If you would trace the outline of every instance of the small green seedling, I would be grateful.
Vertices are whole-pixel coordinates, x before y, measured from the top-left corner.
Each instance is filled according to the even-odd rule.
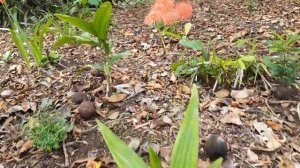
[[[70,127],[66,120],[57,115],[57,111],[50,112],[52,111],[44,111],[36,114],[35,117],[29,119],[27,123],[24,126],[24,131],[25,135],[32,139],[34,143],[34,146],[46,152],[51,152],[52,150],[60,148],[61,144],[61,143],[65,137]]]

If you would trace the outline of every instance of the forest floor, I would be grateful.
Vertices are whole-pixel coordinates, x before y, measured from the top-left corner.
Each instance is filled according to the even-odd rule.
[[[156,151],[160,151],[160,156],[165,164],[169,163],[171,149],[176,137],[190,94],[191,78],[176,77],[170,69],[172,63],[181,59],[190,57],[198,52],[186,52],[185,56],[181,56],[177,53],[186,51],[173,40],[165,40],[168,48],[164,50],[158,34],[142,23],[151,5],[141,5],[136,7],[123,8],[114,8],[113,23],[110,39],[114,47],[113,52],[131,51],[131,55],[122,60],[113,66],[111,75],[114,87],[114,93],[124,93],[128,97],[113,103],[105,102],[105,87],[103,75],[92,68],[91,64],[97,63],[102,60],[101,51],[89,46],[79,45],[61,47],[59,51],[61,58],[59,65],[48,65],[42,68],[28,70],[11,40],[9,32],[0,32],[1,55],[10,50],[17,51],[12,61],[9,65],[0,60],[0,80],[1,92],[10,90],[14,91],[5,98],[0,98],[0,166],[7,168],[36,167],[85,167],[89,160],[101,161],[105,167],[115,167],[113,160],[96,126],[96,119],[102,121],[124,140],[136,149],[137,153],[146,158],[148,146],[152,146]],[[203,146],[209,134],[219,134],[226,140],[229,149],[228,162],[224,167],[285,167],[290,168],[300,166],[300,124],[298,103],[300,99],[299,90],[294,89],[289,100],[284,101],[275,98],[272,91],[265,89],[263,83],[258,80],[256,84],[246,81],[241,89],[245,86],[252,94],[243,99],[238,99],[228,96],[217,96],[212,90],[212,86],[199,85],[200,107],[200,136],[201,140],[200,149],[199,167],[207,167],[208,161],[203,152]],[[216,53],[223,53],[235,55],[237,50],[232,41],[241,38],[256,39],[258,44],[257,50],[262,54],[267,52],[266,48],[262,47],[267,40],[272,38],[271,31],[282,32],[287,30],[300,33],[300,3],[289,0],[261,0],[255,1],[255,9],[251,16],[247,9],[247,1],[226,1],[220,0],[212,1],[204,0],[200,2],[194,2],[194,14],[191,21],[193,25],[190,35],[190,39],[199,39],[205,42],[211,39],[217,39]],[[62,147],[48,154],[30,146],[26,148],[27,139],[22,133],[22,124],[38,111],[41,103],[47,99],[52,100],[55,108],[62,112],[74,126],[70,131]],[[70,95],[77,91],[84,92],[96,105],[98,115],[88,120],[84,120],[79,116],[76,104],[71,101]],[[224,88],[219,85],[215,91],[230,92],[230,87]],[[266,137],[257,130],[269,131],[273,134]],[[56,39],[49,35],[46,41],[50,44]],[[280,84],[270,79],[271,84],[275,87]],[[265,142],[258,141],[262,137],[266,138]],[[21,152],[21,148],[25,145],[26,150]]]

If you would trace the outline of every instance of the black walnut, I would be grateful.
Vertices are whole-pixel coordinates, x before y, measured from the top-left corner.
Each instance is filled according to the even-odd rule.
[[[79,105],[78,109],[79,113],[81,117],[81,118],[85,119],[89,119],[95,115],[96,113],[96,108],[94,102],[88,101],[84,101]]]
[[[291,97],[292,93],[290,89],[286,87],[282,86],[277,87],[274,91],[274,95],[277,99],[282,100],[289,100]]]
[[[72,96],[71,98],[72,102],[76,103],[74,104],[79,104],[85,100],[87,100],[87,98],[86,94],[85,94],[81,92],[75,92]]]
[[[228,150],[227,145],[225,141],[221,136],[214,134],[210,136],[206,142],[204,147],[204,151],[207,157],[212,161],[214,161],[219,158],[222,157],[225,159],[227,155]]]

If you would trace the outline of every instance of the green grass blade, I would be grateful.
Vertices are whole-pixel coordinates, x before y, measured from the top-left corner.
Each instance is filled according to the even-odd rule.
[[[42,26],[41,31],[39,35],[39,49],[42,51],[44,47],[43,48],[44,44],[43,43],[44,39],[44,35],[48,30],[51,24],[52,24],[53,18],[52,16],[49,20],[48,18],[48,21]]]
[[[107,35],[108,33],[111,16],[112,6],[110,2],[105,2],[97,9],[93,23],[96,33],[97,31],[97,36],[100,41],[106,41]]]
[[[43,54],[40,50],[37,43],[36,44],[34,40],[30,40],[29,43],[29,48],[32,53],[34,59],[37,66],[40,66],[42,63],[42,58]]]
[[[97,119],[98,126],[101,133],[111,153],[119,168],[147,168],[147,166],[143,160],[124,142],[107,127],[99,121]]]
[[[17,32],[11,29],[10,31],[11,33],[12,39],[17,47],[18,47],[19,50],[21,55],[23,58],[26,64],[29,68],[31,67],[29,57],[25,47],[22,40],[21,39]]]
[[[170,168],[196,168],[197,166],[198,159],[199,137],[199,122],[198,109],[199,99],[197,87],[198,86],[194,85],[193,84],[191,97],[186,111],[185,116],[182,123],[176,139],[172,153]]]
[[[66,15],[60,14],[55,14],[55,16],[56,16],[60,19],[65,22],[67,22],[80,29],[93,35],[97,36],[97,32],[96,32],[92,23],[85,21],[79,18]]]
[[[211,168],[220,168],[221,165],[223,161],[223,158],[220,158],[216,160],[208,167]]]
[[[159,157],[158,156],[150,146],[149,151],[150,166],[152,168],[162,168],[161,161]]]

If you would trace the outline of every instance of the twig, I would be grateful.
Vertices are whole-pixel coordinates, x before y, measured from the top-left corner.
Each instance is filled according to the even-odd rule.
[[[69,161],[68,153],[66,147],[65,140],[63,140],[63,145],[62,143],[63,149],[63,150],[65,158],[65,167],[69,167],[70,164]]]
[[[246,160],[242,158],[236,154],[233,154],[234,156],[246,163],[251,167],[253,168],[257,168],[254,166]]]
[[[92,131],[96,129],[98,125],[96,125],[90,128],[80,132],[82,134],[84,134]]]
[[[7,28],[0,28],[0,31],[9,31],[9,29]]]

